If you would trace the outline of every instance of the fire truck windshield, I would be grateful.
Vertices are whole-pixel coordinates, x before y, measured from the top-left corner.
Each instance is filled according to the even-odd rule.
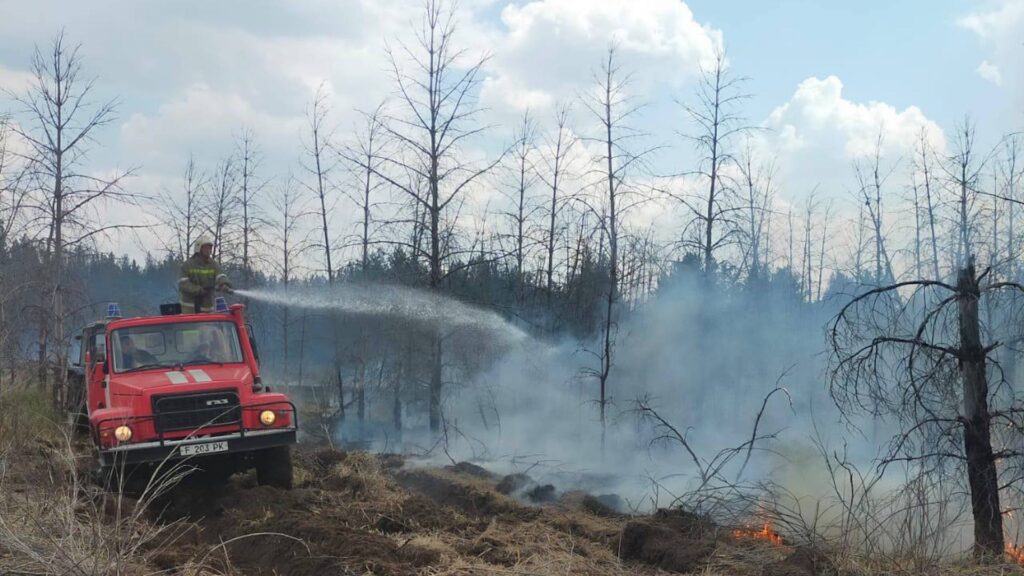
[[[187,365],[206,364],[242,363],[243,359],[236,328],[233,323],[225,321],[185,322],[130,327],[114,330],[111,337],[113,366],[115,372],[127,372],[155,368],[168,368]]]

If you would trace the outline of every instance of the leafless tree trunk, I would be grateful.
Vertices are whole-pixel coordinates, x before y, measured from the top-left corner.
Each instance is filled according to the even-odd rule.
[[[513,205],[512,211],[506,214],[512,222],[513,230],[513,251],[515,263],[516,299],[521,302],[523,296],[524,264],[527,248],[527,235],[529,231],[529,220],[533,212],[530,205],[530,193],[538,180],[536,168],[534,164],[536,134],[537,128],[527,109],[514,136],[514,142],[509,159],[514,163],[512,170],[513,183],[511,193],[507,194]]]
[[[1024,136],[1016,133],[1007,137],[1004,141],[1004,153],[1001,171],[1005,185],[1005,195],[1007,199],[1006,240],[1008,263],[1008,273],[1011,278],[1017,279],[1020,270],[1018,262],[1018,244],[1016,222],[1016,205],[1022,201],[1018,198],[1021,179],[1024,175],[1024,165],[1021,161],[1021,149]]]
[[[547,208],[547,228],[545,232],[545,284],[547,304],[550,309],[554,288],[554,280],[556,241],[558,234],[558,217],[565,203],[564,194],[565,179],[571,172],[572,154],[578,140],[572,133],[568,125],[570,108],[562,105],[557,112],[554,136],[547,141],[545,153],[541,155],[544,166],[544,170],[540,177],[550,192],[550,202]]]
[[[304,157],[301,165],[311,182],[304,180],[303,185],[314,195],[317,205],[318,227],[317,233],[323,242],[316,246],[323,252],[325,269],[328,285],[333,287],[336,279],[334,262],[332,258],[333,242],[330,224],[333,216],[335,185],[332,178],[336,167],[336,162],[332,153],[335,128],[327,125],[329,109],[325,87],[320,85],[307,112],[308,131],[304,145]],[[343,388],[344,382],[341,373],[341,356],[338,319],[336,314],[330,314],[330,322],[332,326],[334,357],[332,378],[337,386],[340,401],[338,418],[344,421],[345,413],[344,392]]]
[[[595,159],[602,168],[599,187],[604,189],[600,208],[602,238],[607,238],[608,284],[605,292],[601,350],[595,354],[599,362],[599,369],[590,372],[599,382],[599,403],[602,443],[604,447],[609,399],[608,388],[611,371],[614,365],[614,353],[620,292],[619,245],[621,237],[621,220],[631,207],[644,200],[630,180],[632,175],[641,168],[649,150],[638,152],[631,149],[634,141],[642,135],[628,124],[639,108],[628,95],[630,76],[622,71],[616,59],[616,48],[611,46],[595,79],[596,89],[582,101],[600,127],[601,135],[586,139],[600,146],[600,155]]]
[[[301,166],[313,182],[304,182],[304,186],[316,197],[319,221],[317,230],[323,242],[317,246],[323,252],[326,276],[329,284],[333,285],[335,269],[332,260],[332,249],[333,245],[330,226],[334,205],[333,193],[335,189],[332,176],[335,166],[328,153],[332,146],[334,129],[327,126],[327,117],[330,111],[324,86],[322,84],[315,93],[311,106],[307,112],[308,132],[305,144],[305,155]]]
[[[814,292],[812,283],[814,278],[813,267],[813,246],[812,237],[813,221],[817,207],[816,197],[816,188],[808,198],[805,206],[804,239],[803,243],[804,249],[802,260],[801,283],[803,293],[808,301],[813,301]]]
[[[101,222],[96,209],[102,204],[135,200],[119,186],[127,173],[109,177],[97,177],[80,171],[96,131],[114,121],[116,104],[113,100],[94,107],[90,101],[95,80],[81,78],[82,64],[78,46],[67,46],[63,31],[54,38],[46,53],[36,48],[31,61],[33,84],[24,94],[9,94],[21,107],[26,122],[16,125],[15,132],[31,149],[24,159],[28,164],[36,198],[34,209],[40,213],[48,229],[46,250],[48,257],[48,296],[50,303],[49,325],[41,328],[39,359],[42,368],[49,355],[47,348],[52,341],[57,372],[52,388],[54,407],[63,405],[67,361],[66,354],[66,285],[65,255],[67,250],[113,230],[133,226]]]
[[[992,154],[982,157],[975,149],[975,127],[969,118],[965,118],[957,127],[953,141],[954,149],[943,167],[949,187],[955,193],[956,203],[956,264],[958,269],[965,267],[966,259],[974,253],[974,233],[977,226],[978,207],[977,202],[981,176]]]
[[[346,191],[346,194],[356,206],[360,214],[358,240],[356,241],[360,250],[360,270],[365,275],[369,270],[370,247],[376,231],[373,211],[377,204],[377,191],[387,183],[375,175],[383,166],[383,158],[389,154],[384,148],[385,129],[382,124],[384,107],[382,103],[370,113],[365,115],[365,127],[357,136],[355,144],[341,152],[352,165],[354,181],[361,183],[358,190]],[[358,421],[362,424],[365,416],[365,372],[368,354],[366,336],[361,333],[353,349],[357,366],[355,385],[353,392]]]
[[[957,301],[959,309],[960,353],[960,363],[963,385],[964,450],[974,518],[975,553],[998,558],[1003,554],[1004,546],[1002,523],[1002,510],[999,503],[999,486],[991,435],[991,416],[989,408],[989,396],[986,368],[988,350],[982,346],[978,305],[981,294],[973,260],[959,274],[957,286]]]
[[[456,269],[447,265],[455,253],[453,235],[463,197],[480,177],[492,169],[500,159],[490,163],[474,164],[461,157],[461,147],[484,131],[485,127],[475,123],[479,110],[475,98],[481,79],[481,71],[488,58],[484,56],[474,59],[453,44],[456,32],[455,11],[442,0],[425,0],[422,25],[412,45],[399,40],[396,47],[388,46],[387,53],[400,111],[399,115],[390,115],[383,120],[384,129],[399,150],[381,159],[381,164],[364,163],[364,168],[405,194],[413,204],[415,219],[423,218],[428,247],[424,250],[416,242],[408,246],[419,257],[426,258],[429,268],[429,288],[434,291],[442,290],[444,279]],[[436,328],[431,337],[430,428],[433,433],[440,433],[443,372],[443,334]]]
[[[213,188],[209,203],[207,207],[209,213],[208,220],[215,250],[214,256],[225,262],[235,260],[235,238],[232,233],[237,220],[238,196],[238,176],[234,157],[228,157],[221,162],[214,177]]]
[[[914,271],[915,277],[919,278],[923,277],[922,260],[922,241],[921,190],[917,180],[917,174],[912,174],[911,179],[912,201],[914,217],[914,242],[913,246],[914,266]]]
[[[174,251],[175,258],[183,260],[189,257],[192,253],[194,242],[204,228],[203,219],[203,204],[205,203],[208,180],[198,169],[190,153],[183,178],[183,196],[164,191],[159,199],[160,209],[164,211],[167,216],[169,225],[175,235],[174,248],[168,248]]]
[[[915,462],[925,470],[949,461],[963,462],[974,521],[974,552],[978,558],[999,558],[1005,551],[999,489],[1018,485],[1022,480],[1020,473],[1020,437],[1024,429],[1020,400],[989,387],[988,364],[996,362],[994,353],[1000,342],[984,343],[979,316],[979,303],[1008,290],[1014,292],[1024,291],[1022,284],[991,280],[990,271],[977,274],[972,257],[959,272],[955,287],[937,280],[910,280],[875,288],[852,299],[830,324],[829,339],[832,351],[831,392],[838,406],[848,415],[861,411],[889,417],[898,430],[881,462],[882,468],[896,462]],[[1002,477],[997,463],[1004,460]]]
[[[874,260],[875,266],[873,283],[880,285],[893,281],[894,277],[891,261],[888,255],[885,238],[882,186],[895,169],[890,169],[883,175],[882,170],[882,155],[883,135],[880,130],[870,162],[866,165],[859,162],[854,162],[854,168],[858,183],[860,196],[870,218],[874,237]]]
[[[276,234],[280,249],[280,261],[278,271],[281,284],[287,295],[297,270],[296,259],[306,250],[306,244],[300,235],[305,218],[308,214],[296,193],[293,179],[289,176],[284,182],[275,203],[277,215],[276,223],[277,227]],[[291,344],[290,332],[291,322],[288,305],[281,308],[282,320],[281,328],[282,334],[283,372],[286,379],[290,376]]]
[[[755,283],[761,279],[765,263],[762,261],[761,248],[768,241],[765,224],[773,192],[772,187],[775,170],[773,165],[759,166],[755,158],[751,141],[749,136],[746,140],[742,158],[738,166],[741,174],[745,191],[744,203],[741,218],[746,220],[743,224],[743,265],[747,272],[748,282]]]
[[[255,249],[260,239],[260,230],[264,220],[258,198],[266,184],[258,178],[257,172],[262,161],[262,155],[256,142],[254,132],[250,129],[244,129],[237,141],[238,173],[238,198],[240,211],[241,247],[241,264],[245,288],[251,286],[253,280]]]
[[[822,226],[820,241],[819,259],[816,300],[821,301],[824,283],[824,278],[825,260],[829,235],[828,225],[832,218],[832,204],[830,200],[826,205]]]
[[[936,230],[936,201],[933,189],[931,159],[933,152],[928,144],[926,128],[922,128],[918,141],[918,147],[916,151],[916,164],[915,169],[921,173],[927,213],[931,254],[932,274],[934,279],[941,278],[938,244],[938,236]]]
[[[711,280],[715,273],[715,252],[732,241],[736,229],[729,214],[736,209],[733,189],[726,181],[726,167],[735,162],[731,148],[733,139],[750,131],[738,109],[739,105],[750,96],[741,91],[746,78],[732,76],[724,51],[718,50],[711,68],[703,70],[696,89],[697,103],[692,106],[683,106],[687,113],[697,125],[697,132],[688,138],[693,141],[700,156],[700,165],[695,173],[706,181],[706,192],[699,205],[690,207],[699,225],[700,233],[697,243],[702,259],[705,278]]]
[[[366,117],[366,127],[358,142],[356,151],[362,160],[360,168],[362,185],[360,197],[356,200],[356,204],[361,212],[360,253],[361,271],[366,274],[369,260],[369,249],[373,232],[371,228],[374,221],[372,211],[375,203],[374,194],[384,183],[373,175],[382,166],[383,146],[383,126],[381,125],[383,113],[383,105],[379,105],[371,114]]]

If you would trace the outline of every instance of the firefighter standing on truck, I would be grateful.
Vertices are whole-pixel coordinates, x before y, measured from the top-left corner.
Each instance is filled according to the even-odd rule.
[[[213,312],[214,308],[214,290],[232,294],[231,284],[228,279],[212,256],[214,246],[212,240],[205,236],[199,238],[195,243],[195,253],[183,263],[178,284],[182,314],[203,313]]]

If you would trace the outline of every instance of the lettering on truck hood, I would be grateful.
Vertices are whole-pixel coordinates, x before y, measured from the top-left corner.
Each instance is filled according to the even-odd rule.
[[[253,377],[249,367],[243,364],[226,366],[208,365],[184,367],[180,370],[160,370],[121,374],[112,374],[110,387],[113,394],[122,395],[141,395],[145,392],[162,393],[183,389],[207,388],[213,385],[222,385],[234,387],[251,385]]]

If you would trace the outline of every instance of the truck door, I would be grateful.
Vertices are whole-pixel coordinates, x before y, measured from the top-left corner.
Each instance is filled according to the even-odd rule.
[[[95,327],[88,332],[88,338],[87,351],[89,360],[86,369],[88,377],[88,404],[90,412],[100,407],[105,400],[104,382],[105,376],[103,368],[104,364],[100,363],[100,359],[106,360],[106,339],[105,327]]]

